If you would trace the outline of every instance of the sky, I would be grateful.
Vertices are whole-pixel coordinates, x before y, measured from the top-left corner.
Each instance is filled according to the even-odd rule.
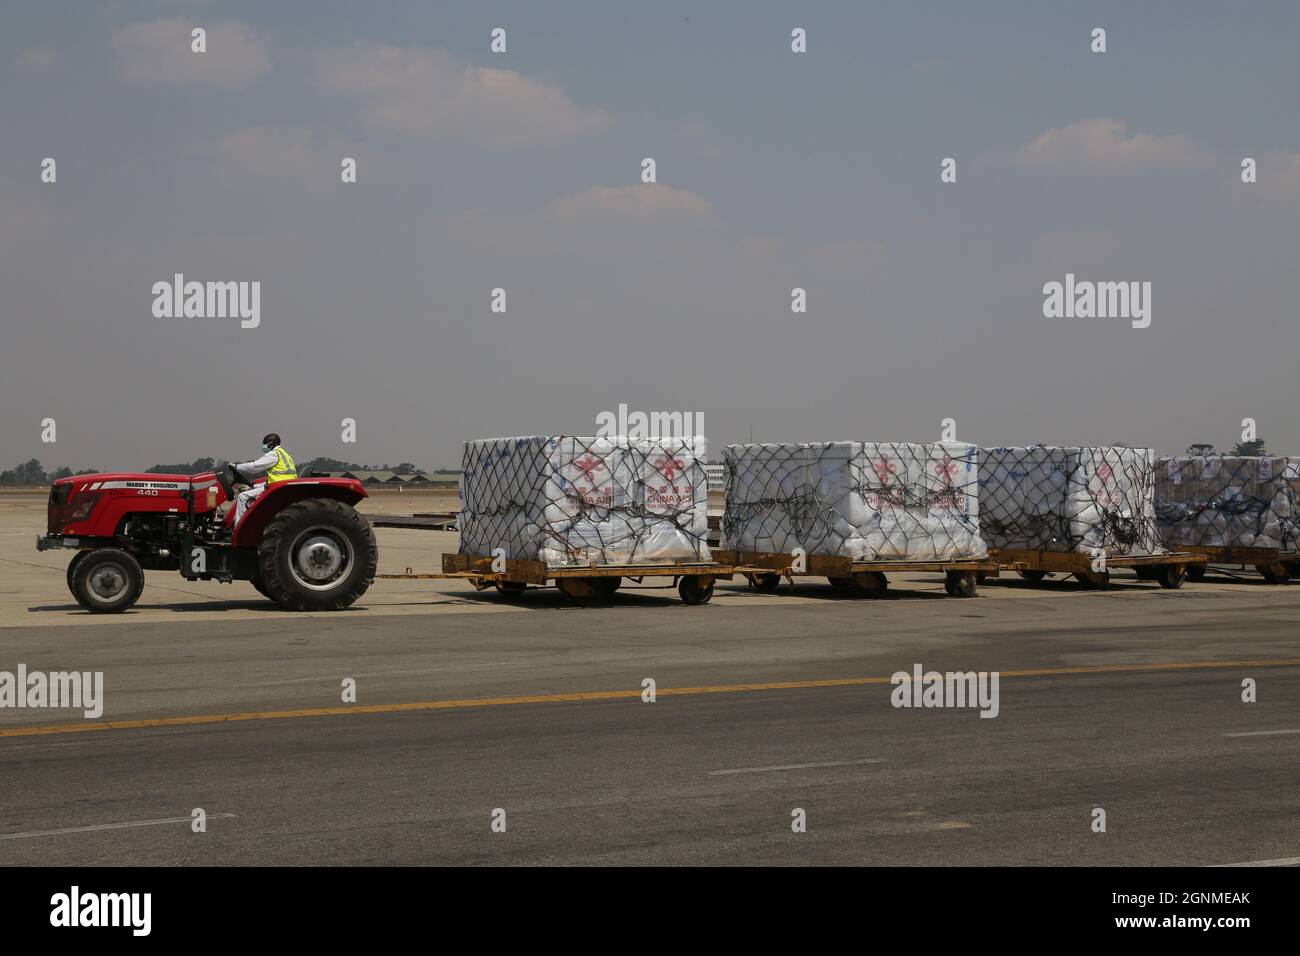
[[[296,456],[457,468],[463,441],[511,434],[592,434],[603,410],[680,411],[702,416],[711,451],[741,441],[935,441],[950,417],[958,439],[984,444],[1137,445],[1175,454],[1200,441],[1228,450],[1251,418],[1272,452],[1300,455],[1297,276],[1300,259],[1300,6],[1293,3],[550,3],[124,2],[60,4],[5,0],[0,23],[0,469],[36,457],[48,467],[142,469],[159,462],[255,457],[262,434],[277,430]],[[236,317],[155,316],[153,286],[180,273],[190,282],[260,282],[260,324],[246,329]],[[1044,315],[1045,283],[1083,280],[1151,283],[1151,322]],[[343,157],[356,159],[356,182],[341,181]],[[807,312],[792,312],[792,289],[805,289]],[[206,51],[191,51],[193,28],[206,30]],[[956,181],[940,181],[944,159],[956,159]],[[806,30],[806,52],[792,51],[792,30]],[[1241,181],[1244,158],[1255,160],[1256,182]],[[1106,52],[1092,52],[1094,29],[1105,29]],[[656,182],[642,182],[643,159],[654,159]],[[42,181],[44,159],[55,159],[55,182]],[[505,31],[505,52],[490,49],[496,28]]]

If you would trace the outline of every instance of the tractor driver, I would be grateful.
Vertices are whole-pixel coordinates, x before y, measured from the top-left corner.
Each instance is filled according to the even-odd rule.
[[[232,465],[237,477],[247,480],[251,486],[237,494],[234,526],[238,525],[248,507],[269,485],[298,477],[294,460],[282,446],[280,435],[270,432],[262,440],[263,456],[251,461]],[[265,484],[252,484],[253,480],[264,475],[266,479]]]

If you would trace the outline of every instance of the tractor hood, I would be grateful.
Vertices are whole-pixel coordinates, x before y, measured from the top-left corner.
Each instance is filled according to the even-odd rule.
[[[183,482],[188,483],[193,476],[184,474],[130,473],[96,473],[78,475],[56,479],[52,484],[59,485],[78,485],[98,483],[130,481],[137,482],[165,482],[170,483]]]
[[[127,473],[118,472],[80,475],[56,480],[52,485],[48,504],[47,531],[52,534],[79,535],[104,537],[116,534],[122,520],[129,514],[141,512],[179,513],[188,509],[191,492],[215,486],[217,478],[211,473],[202,475]]]

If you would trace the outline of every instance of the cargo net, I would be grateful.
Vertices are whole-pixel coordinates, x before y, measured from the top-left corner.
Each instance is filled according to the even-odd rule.
[[[703,464],[705,441],[702,437],[653,439],[553,437],[539,436],[467,442],[461,479],[460,552],[484,558],[503,548],[507,559],[540,560],[553,567],[711,561],[707,543],[707,476]]]
[[[1277,549],[1294,552],[1300,545],[1300,458],[1209,456],[1162,458],[1157,467],[1156,508],[1160,535],[1168,547],[1187,546]]]
[[[987,555],[979,530],[975,446],[957,442],[926,444],[839,442],[808,444],[744,444],[725,448],[726,503],[722,526],[724,547],[744,552],[792,553],[798,547],[808,554],[830,555],[862,560],[949,560]]]
[[[1154,456],[1152,450],[1123,447],[1072,448],[1031,446],[1016,448],[982,448],[979,455],[980,527],[988,547],[997,549],[1090,552],[1098,548],[1109,554],[1153,554],[1162,552],[1155,523],[1154,500]]]

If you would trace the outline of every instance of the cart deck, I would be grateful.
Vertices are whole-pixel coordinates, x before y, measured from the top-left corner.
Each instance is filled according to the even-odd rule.
[[[1027,581],[1038,583],[1050,573],[1071,574],[1082,583],[1096,587],[1105,586],[1109,581],[1109,568],[1133,568],[1141,579],[1155,581],[1165,588],[1180,588],[1191,567],[1204,567],[1205,557],[1188,551],[1170,552],[1159,554],[1105,554],[1106,571],[1096,571],[1092,569],[1094,558],[1090,553],[1037,550],[990,549],[990,555],[1002,568],[1016,572]]]
[[[443,554],[441,573],[414,573],[409,567],[405,574],[376,574],[379,579],[464,579],[481,591],[493,586],[502,597],[515,598],[530,585],[542,587],[552,583],[568,597],[579,600],[595,601],[610,597],[626,578],[638,583],[645,578],[672,578],[683,601],[693,605],[706,604],[712,597],[716,579],[730,580],[733,576],[733,568],[719,562],[684,561],[673,563],[645,563],[621,565],[549,566],[543,561],[520,559],[505,559],[501,561],[490,556]],[[494,564],[503,566],[505,570],[494,570]]]
[[[1253,566],[1264,578],[1267,583],[1282,584],[1293,578],[1300,578],[1300,552],[1283,550],[1275,548],[1248,548],[1244,547],[1184,545],[1188,552],[1205,556],[1208,564],[1239,564],[1243,566]],[[1200,565],[1197,571],[1189,570],[1189,576],[1195,581],[1204,575],[1207,565]]]
[[[849,557],[829,555],[806,555],[803,570],[794,571],[794,558],[790,553],[744,552],[715,549],[713,553],[721,561],[732,566],[735,572],[744,576],[755,590],[774,591],[783,577],[792,582],[794,577],[824,576],[837,588],[862,594],[882,594],[889,587],[886,572],[937,572],[946,574],[945,589],[952,596],[970,597],[976,594],[980,577],[998,576],[998,563],[988,558],[941,560],[908,560],[904,559],[858,560]]]

